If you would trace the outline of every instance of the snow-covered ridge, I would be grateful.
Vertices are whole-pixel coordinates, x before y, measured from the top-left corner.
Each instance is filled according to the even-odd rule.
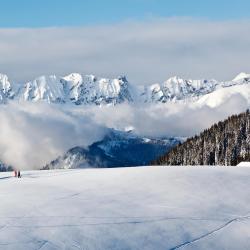
[[[250,79],[250,74],[247,74],[243,72],[240,73],[240,74],[235,77],[232,81],[234,82],[245,81],[249,81]]]
[[[127,101],[132,101],[128,88],[128,83],[125,77],[121,77],[114,79],[98,78],[92,75],[87,75],[83,76],[77,73],[73,73],[69,75],[61,78],[54,75],[52,76],[43,76],[39,77],[34,80],[23,85],[15,98],[22,101],[45,101],[49,103],[63,103],[70,102],[74,103],[78,105],[83,104],[97,104],[95,105],[110,104],[115,105],[115,104]]]
[[[57,78],[56,76],[41,76],[30,82],[26,83],[20,91],[19,94],[18,98],[21,100],[28,101],[37,101],[44,100],[48,102],[47,103],[64,101],[64,95],[63,86]]]
[[[161,84],[154,84],[148,87],[146,87],[142,95],[144,102],[161,102],[165,103],[171,101],[177,101],[196,100],[205,95],[213,92],[219,89],[230,87],[237,85],[247,84],[250,83],[250,74],[242,73],[235,77],[232,81],[220,82],[214,79],[210,80],[203,79],[201,80],[185,80],[175,76],[169,79]]]
[[[102,78],[91,75],[82,75],[78,73],[73,73],[63,77],[59,77],[54,75],[48,76],[41,76],[24,84],[12,84],[6,75],[0,73],[0,102],[5,103],[11,99],[19,101],[30,101],[35,102],[42,101],[50,103],[73,103],[77,105],[114,105],[122,103],[162,103],[184,101],[190,101],[197,100],[204,96],[220,89],[226,88],[238,85],[245,85],[250,83],[250,74],[242,73],[235,77],[232,81],[220,82],[216,80],[187,80],[174,76],[161,84],[157,83],[149,86],[145,86],[142,91],[136,88],[136,85],[132,86],[125,77],[120,77],[113,79]]]

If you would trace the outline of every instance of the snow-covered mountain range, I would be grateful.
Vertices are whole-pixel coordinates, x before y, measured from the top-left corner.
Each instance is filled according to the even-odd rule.
[[[54,75],[50,76],[42,76],[23,84],[11,82],[6,75],[0,73],[0,102],[5,104],[8,100],[25,101],[30,101],[35,102],[42,101],[50,103],[72,103],[78,105],[114,105],[122,103],[149,103],[186,102],[199,100],[206,95],[222,89],[223,90],[235,86],[250,86],[250,74],[241,73],[232,80],[223,82],[215,80],[187,80],[176,77],[171,78],[161,84],[158,83],[140,88],[128,82],[127,77],[119,77],[115,79],[100,78],[93,75],[82,75],[77,73],[73,73],[64,77],[58,77]]]
[[[74,73],[64,77],[58,77],[54,75],[48,76],[41,76],[24,84],[15,84],[11,83],[6,75],[0,74],[0,101],[5,104],[8,100],[27,101],[34,101],[32,102],[44,101],[50,103],[73,103],[77,105],[84,104],[93,104],[97,105],[106,104],[111,104],[113,105],[124,102],[132,102],[133,100],[130,93],[129,84],[125,77],[121,77],[114,79],[98,78],[92,75],[87,75],[83,76],[79,74]]]

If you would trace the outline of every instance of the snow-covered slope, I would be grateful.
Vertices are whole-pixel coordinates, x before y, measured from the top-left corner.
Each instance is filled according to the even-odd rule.
[[[144,98],[144,102],[152,102],[154,103],[161,102],[165,103],[171,101],[188,101],[197,100],[201,97],[213,92],[216,92],[217,90],[221,90],[221,92],[230,87],[236,86],[247,85],[249,88],[250,79],[250,75],[248,74],[242,73],[237,76],[234,80],[225,82],[221,82],[214,80],[185,80],[178,77],[174,77],[169,79],[162,84],[154,84],[150,86],[145,88],[144,92],[142,94],[142,98]]]
[[[241,167],[250,167],[250,162],[243,162],[245,161],[241,162],[236,166]]]
[[[250,81],[249,84],[245,84],[232,86],[227,88],[222,88],[208,94],[200,97],[195,104],[198,106],[202,106],[206,105],[212,108],[215,108],[223,104],[223,103],[227,103],[227,101],[232,100],[232,97],[238,97],[245,101],[246,103],[250,104]]]
[[[4,103],[9,99],[13,99],[21,101],[34,101],[32,102],[42,101],[50,103],[73,103],[77,105],[114,105],[124,103],[131,103],[135,104],[152,103],[183,102],[193,102],[205,97],[209,94],[217,92],[227,92],[227,89],[231,89],[236,85],[239,89],[250,88],[250,74],[241,73],[231,81],[221,82],[214,80],[187,80],[176,77],[171,78],[161,84],[156,83],[150,86],[145,86],[142,90],[138,87],[129,83],[126,77],[120,77],[113,79],[102,78],[91,75],[82,75],[75,72],[64,77],[58,77],[54,75],[50,76],[41,76],[32,81],[22,84],[14,85],[20,87],[14,88],[6,75],[0,75],[0,101]],[[243,93],[245,91],[239,91]]]
[[[35,249],[48,250],[67,249],[71,250],[84,249],[145,249],[149,250],[184,249],[195,249],[199,250],[222,249],[232,250],[241,249],[249,249],[250,243],[250,191],[249,186],[250,168],[212,167],[143,167],[139,168],[96,169],[23,172],[21,180],[11,177],[12,173],[0,173],[0,195],[1,199],[0,214],[0,249],[7,250],[31,250]]]
[[[113,105],[124,102],[131,102],[132,98],[129,89],[129,83],[125,77],[120,77],[116,79],[97,78],[93,75],[87,75],[83,76],[76,74],[71,74],[61,79],[61,83],[63,84],[65,91],[71,101],[77,105],[82,104],[94,104],[98,105],[107,104],[113,104]]]
[[[49,103],[65,102],[65,98],[62,84],[60,83],[60,79],[59,79],[55,76],[41,76],[32,81],[25,84],[19,93],[19,98],[20,100],[37,102],[38,101],[45,101]]]
[[[236,76],[232,81],[235,82],[240,82],[249,81],[250,79],[250,74],[249,74],[242,72]]]
[[[162,102],[164,103],[170,101],[175,101],[188,99],[192,97],[196,97],[200,95],[206,94],[215,90],[215,89],[218,84],[218,82],[214,80],[206,81],[208,80],[186,80],[176,77],[174,77],[169,79],[162,84],[155,84],[145,88],[145,92],[143,94],[145,97],[145,102]]]
[[[124,102],[128,102],[133,101],[129,91],[129,84],[125,77],[121,77],[114,79],[98,78],[92,75],[87,75],[83,76],[76,73],[71,74],[61,78],[54,76],[43,76],[39,77],[32,81],[27,83],[23,86],[19,92],[18,97],[19,100],[30,101],[44,101],[50,103],[61,103],[70,102],[74,103],[78,105],[83,104],[97,104],[95,105],[110,104],[115,105],[115,104]]]

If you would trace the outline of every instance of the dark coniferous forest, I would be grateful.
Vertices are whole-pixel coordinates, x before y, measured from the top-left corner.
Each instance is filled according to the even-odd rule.
[[[238,115],[233,115],[224,121],[215,124],[210,128],[205,130],[200,134],[188,139],[183,143],[176,146],[170,151],[153,162],[153,165],[227,165],[235,166],[242,161],[250,161],[250,112],[248,109],[247,111]]]

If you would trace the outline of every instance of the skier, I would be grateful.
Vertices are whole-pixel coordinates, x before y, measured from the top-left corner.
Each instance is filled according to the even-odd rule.
[[[17,177],[17,170],[14,170],[14,177]]]
[[[21,179],[21,174],[19,169],[17,173],[19,179],[20,177]]]

